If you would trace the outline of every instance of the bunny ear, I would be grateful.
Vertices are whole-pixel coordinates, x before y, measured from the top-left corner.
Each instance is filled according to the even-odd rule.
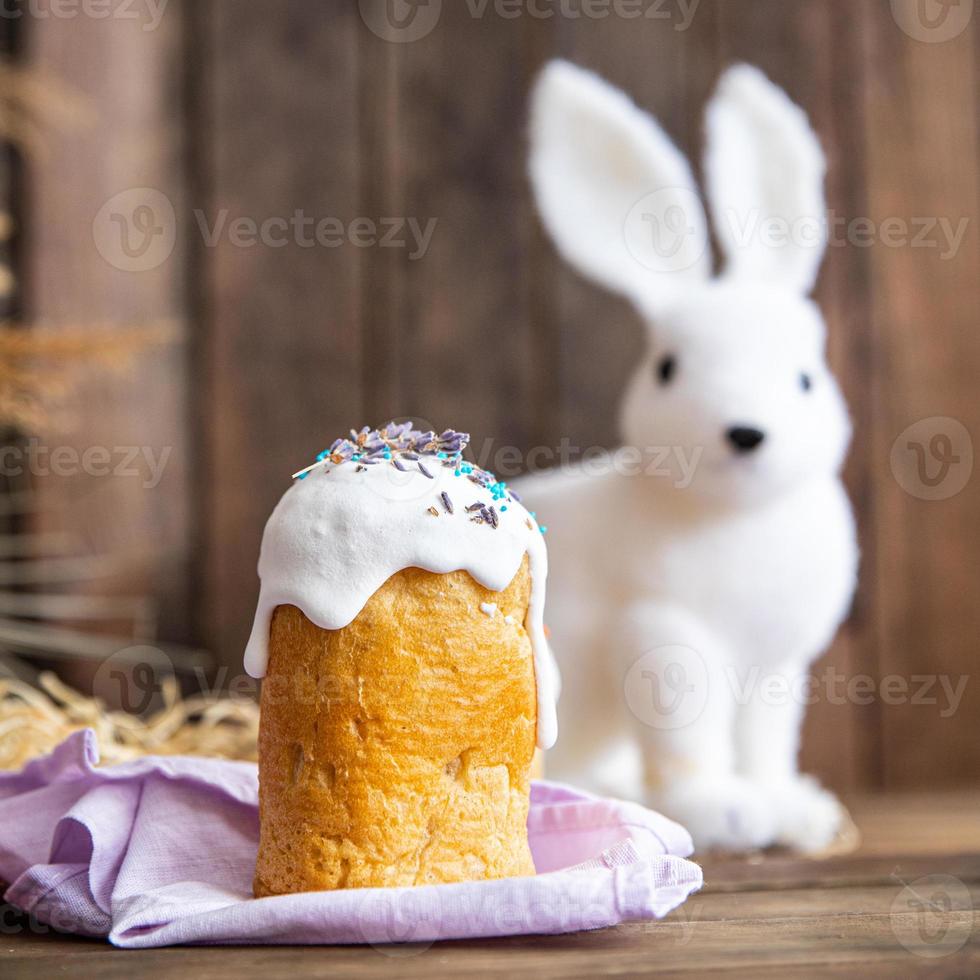
[[[561,253],[579,271],[608,288],[649,305],[677,284],[705,279],[711,271],[706,219],[688,162],[650,116],[637,108],[627,96],[595,75],[564,61],[553,61],[542,71],[532,96],[530,175],[541,217]]]
[[[726,275],[778,282],[805,295],[813,288],[828,239],[823,186],[827,162],[805,113],[760,71],[748,65],[736,65],[724,74],[706,111],[707,149],[705,168],[708,196],[719,243],[726,258]]]

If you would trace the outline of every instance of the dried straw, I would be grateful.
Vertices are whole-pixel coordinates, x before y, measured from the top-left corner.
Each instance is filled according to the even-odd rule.
[[[63,684],[49,671],[39,676],[42,691],[15,679],[0,679],[0,770],[16,770],[32,759],[49,752],[69,734],[86,727],[94,729],[98,739],[102,765],[123,762],[149,754],[209,756],[248,761],[257,759],[258,705],[245,698],[181,697],[174,677],[162,680],[163,708],[144,719],[121,711],[109,711],[99,699],[88,698]]]

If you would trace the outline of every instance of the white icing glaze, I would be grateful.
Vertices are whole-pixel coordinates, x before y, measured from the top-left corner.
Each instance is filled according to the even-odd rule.
[[[245,653],[245,669],[256,679],[266,674],[271,617],[277,605],[295,605],[319,628],[340,629],[352,622],[376,590],[396,572],[413,566],[437,573],[465,570],[484,587],[499,592],[511,583],[527,553],[532,584],[525,625],[533,650],[537,692],[537,744],[549,749],[557,738],[556,703],[558,675],[544,632],[543,615],[548,560],[542,534],[524,507],[512,499],[494,501],[491,492],[448,467],[427,463],[432,479],[417,471],[401,472],[387,461],[358,470],[355,462],[325,463],[291,486],[280,500],[265,527],[258,566],[261,588],[252,631]],[[497,508],[499,526],[475,522],[465,508],[477,501]],[[439,494],[448,493],[455,512],[448,513]]]

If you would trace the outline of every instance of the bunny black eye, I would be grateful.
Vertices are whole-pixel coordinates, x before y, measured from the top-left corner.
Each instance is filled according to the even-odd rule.
[[[800,376],[800,386],[804,392],[809,392],[812,388],[813,384],[812,379],[810,374],[803,372]]]
[[[669,383],[675,375],[677,367],[677,358],[673,355],[665,355],[659,362],[656,369],[657,376],[661,384],[665,385]]]

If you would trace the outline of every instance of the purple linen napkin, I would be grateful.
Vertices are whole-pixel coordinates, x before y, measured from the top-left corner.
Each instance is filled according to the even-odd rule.
[[[702,885],[701,868],[684,859],[693,850],[689,836],[680,826],[638,805],[594,797],[564,785],[542,781],[533,784],[528,829],[537,876],[410,888],[341,890],[254,899],[250,893],[258,842],[257,771],[254,764],[187,757],[151,757],[100,769],[95,734],[87,729],[71,735],[49,755],[32,762],[18,773],[0,773],[0,879],[11,883],[4,900],[56,929],[104,937],[120,947],[150,947],[180,944],[429,942],[442,939],[570,932],[662,917]]]

